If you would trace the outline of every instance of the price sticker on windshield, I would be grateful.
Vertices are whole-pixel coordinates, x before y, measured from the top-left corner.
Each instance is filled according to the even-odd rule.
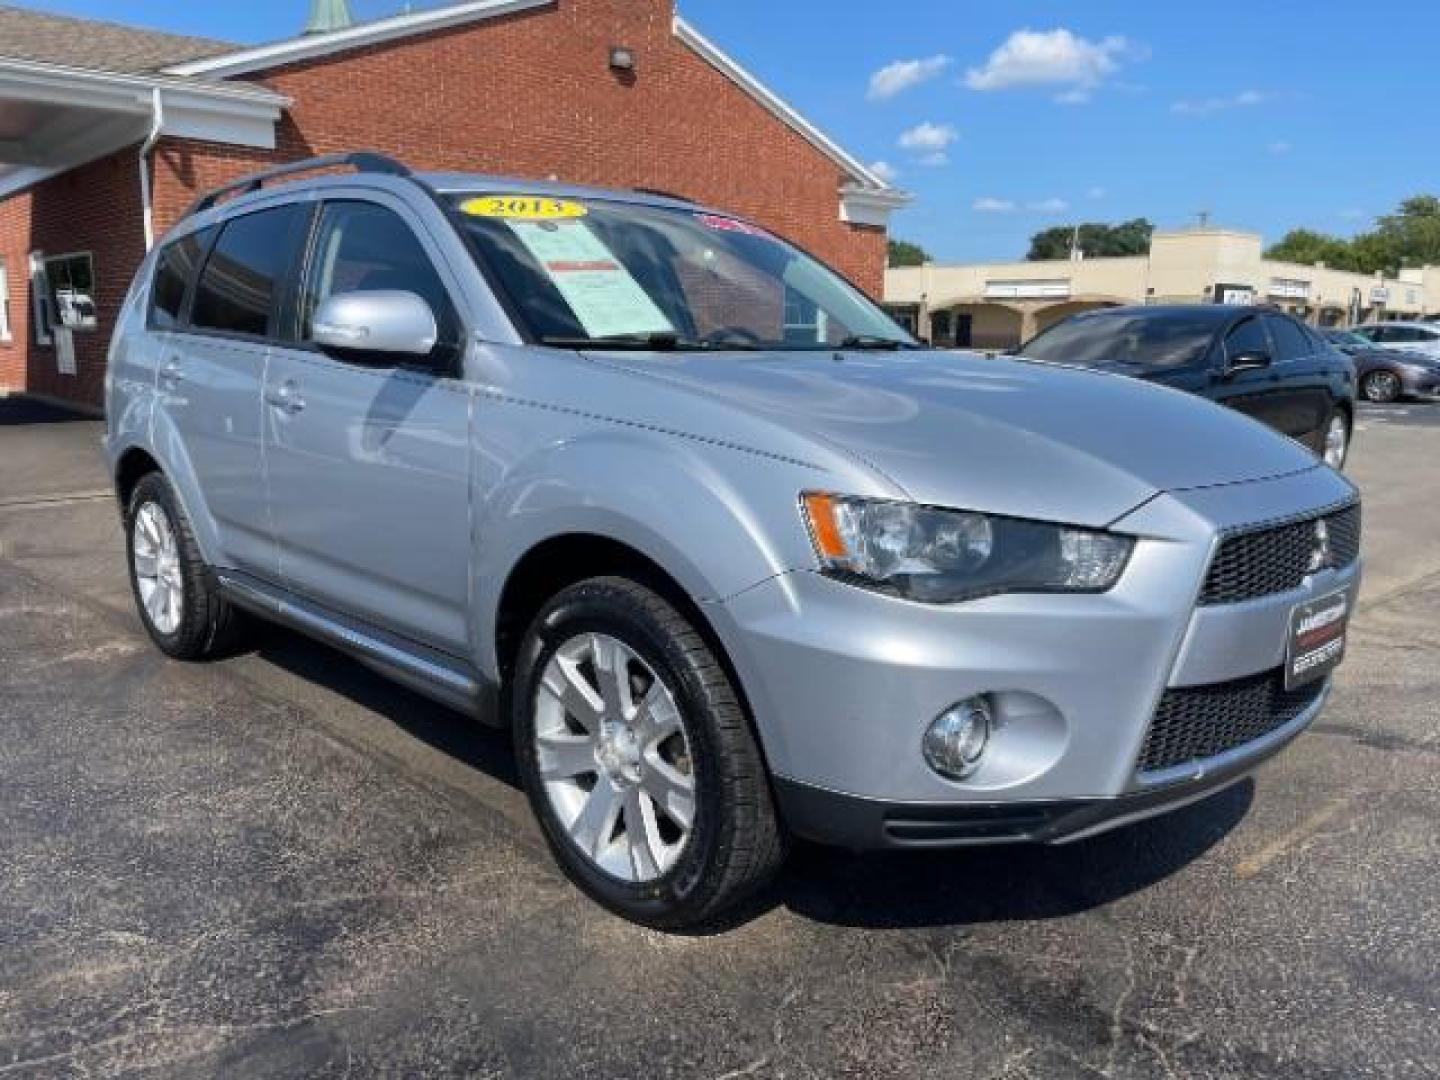
[[[588,215],[587,207],[575,201],[548,197],[521,195],[494,195],[472,198],[462,203],[460,209],[469,216],[510,220],[531,221],[564,220],[582,218]]]
[[[694,216],[700,224],[715,231],[730,232],[769,239],[774,239],[768,232],[756,225],[737,219],[709,213],[699,213]]]

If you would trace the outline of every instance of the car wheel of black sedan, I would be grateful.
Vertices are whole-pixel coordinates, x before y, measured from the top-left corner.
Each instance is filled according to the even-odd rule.
[[[1376,403],[1390,403],[1400,399],[1402,386],[1400,378],[1391,371],[1380,369],[1368,373],[1361,382],[1361,393],[1365,400]]]

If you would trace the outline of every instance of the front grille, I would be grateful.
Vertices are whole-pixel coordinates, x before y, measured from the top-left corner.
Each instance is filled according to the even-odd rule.
[[[1324,691],[1325,679],[1318,679],[1297,689],[1285,690],[1283,668],[1253,676],[1216,684],[1165,690],[1161,698],[1143,746],[1138,767],[1141,773],[1162,770],[1210,757],[1241,746],[1284,726],[1314,704]]]
[[[1209,569],[1199,602],[1203,605],[1229,604],[1297,589],[1310,572],[1310,561],[1316,544],[1315,523],[1322,516],[1328,528],[1331,556],[1328,567],[1339,569],[1351,565],[1359,555],[1361,531],[1361,508],[1355,503],[1342,509],[1314,517],[1227,535],[1223,539]]]

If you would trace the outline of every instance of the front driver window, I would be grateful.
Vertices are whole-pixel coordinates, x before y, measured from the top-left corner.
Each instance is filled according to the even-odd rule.
[[[357,291],[401,290],[416,294],[430,306],[440,331],[440,348],[455,348],[457,325],[449,295],[427,253],[407,224],[395,212],[371,202],[338,201],[325,204],[300,299],[301,339],[309,341],[314,313],[322,302],[333,295]]]

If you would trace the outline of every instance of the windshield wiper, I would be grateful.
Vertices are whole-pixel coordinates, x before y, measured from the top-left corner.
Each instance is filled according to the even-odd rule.
[[[683,338],[672,332],[655,332],[651,333],[621,334],[597,337],[546,335],[539,338],[540,343],[552,347],[576,349],[659,351],[698,350],[706,348],[704,343]]]
[[[915,348],[902,341],[875,335],[858,334],[849,336],[844,339],[835,347],[844,350],[896,351]]]
[[[573,349],[655,351],[757,351],[762,346],[746,341],[702,341],[686,338],[672,332],[653,332],[634,334],[621,334],[597,337],[578,337],[554,335],[541,336],[540,343],[548,346]]]

